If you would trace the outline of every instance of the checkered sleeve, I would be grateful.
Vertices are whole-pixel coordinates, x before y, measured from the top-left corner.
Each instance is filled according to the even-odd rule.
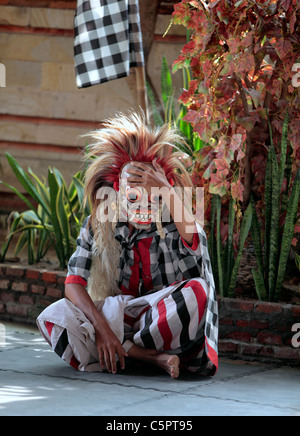
[[[84,222],[79,235],[77,239],[77,248],[71,257],[68,264],[68,272],[65,284],[81,284],[86,286],[89,277],[92,260],[93,231],[89,223],[89,216]]]
[[[182,273],[185,278],[201,277],[214,286],[214,280],[213,278],[208,247],[207,237],[205,232],[201,226],[196,222],[196,226],[192,244],[190,245],[180,236],[178,240],[179,267]]]

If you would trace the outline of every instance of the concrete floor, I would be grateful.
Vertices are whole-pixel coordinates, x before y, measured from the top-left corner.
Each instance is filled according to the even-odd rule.
[[[252,364],[236,361],[221,360],[219,370],[215,378],[197,377],[186,374],[173,381],[169,376],[159,369],[138,365],[130,361],[123,373],[114,375],[106,373],[81,373],[74,370],[58,358],[50,349],[35,328],[6,323],[0,325],[0,416],[59,416],[152,417],[247,416],[300,416],[300,369],[270,365]]]

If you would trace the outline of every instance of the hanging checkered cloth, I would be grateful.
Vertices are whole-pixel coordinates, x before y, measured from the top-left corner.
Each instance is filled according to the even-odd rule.
[[[116,79],[128,76],[131,67],[144,67],[144,60],[141,30],[140,26],[139,7],[138,0],[78,0],[75,18],[75,33],[74,50],[76,74],[76,80],[78,88],[82,88],[106,82],[110,80]]]

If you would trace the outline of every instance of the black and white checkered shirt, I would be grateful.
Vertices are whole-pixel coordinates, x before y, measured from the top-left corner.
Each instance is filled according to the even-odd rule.
[[[131,67],[140,67],[144,66],[144,60],[141,29],[140,25],[139,6],[138,0],[78,0],[74,26],[75,30],[74,52],[76,73],[76,80],[78,88],[82,88],[106,82],[110,80],[121,78],[129,75]]]

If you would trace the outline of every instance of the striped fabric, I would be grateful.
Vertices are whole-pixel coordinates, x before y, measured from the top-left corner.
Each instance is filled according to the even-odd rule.
[[[217,371],[218,361],[217,352],[208,345],[205,336],[205,326],[206,314],[210,297],[209,288],[203,279],[194,279],[173,285],[155,293],[137,298],[122,295],[106,299],[104,303],[95,303],[115,333],[127,352],[134,343],[143,348],[159,350],[171,355],[178,355],[181,361],[181,366],[194,373],[213,375]],[[95,344],[95,330],[83,313],[68,300],[63,299],[49,307],[39,316],[37,323],[41,332],[52,348],[55,353],[74,368],[83,371],[101,371]]]

